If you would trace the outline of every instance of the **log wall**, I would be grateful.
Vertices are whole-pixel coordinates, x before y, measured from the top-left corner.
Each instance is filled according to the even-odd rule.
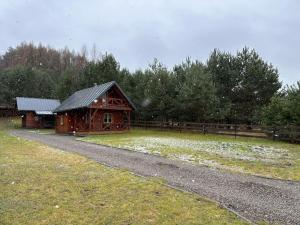
[[[56,133],[75,133],[98,132],[98,133],[110,131],[122,131],[129,130],[130,126],[130,111],[122,110],[103,109],[95,108],[87,108],[83,109],[74,110],[62,113],[58,113],[56,117]],[[112,123],[104,123],[104,114],[109,112],[112,116]]]
[[[25,127],[28,128],[40,128],[41,126],[40,122],[40,118],[33,112],[28,112],[24,115],[25,119]]]

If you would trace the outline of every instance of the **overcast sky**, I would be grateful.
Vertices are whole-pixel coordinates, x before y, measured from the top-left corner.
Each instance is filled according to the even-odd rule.
[[[46,0],[1,0],[0,5],[0,54],[4,53],[8,47],[17,45],[24,41],[44,44],[56,48],[68,47],[79,52],[84,44],[91,49],[94,43],[100,51],[112,53],[120,63],[122,67],[127,67],[132,71],[139,68],[144,68],[156,58],[169,67],[179,63],[189,56],[193,59],[206,61],[211,51],[215,48],[225,51],[235,52],[245,46],[255,48],[263,58],[277,67],[280,73],[280,79],[286,84],[291,84],[300,79],[300,1],[296,0],[196,0],[98,0],[90,1],[62,0],[58,1]]]

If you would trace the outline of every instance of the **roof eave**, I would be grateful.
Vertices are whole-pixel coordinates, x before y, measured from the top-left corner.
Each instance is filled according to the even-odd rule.
[[[55,110],[53,111],[54,113],[65,112],[78,109],[88,108],[88,106],[81,106],[83,107],[69,108],[69,109]]]
[[[130,104],[134,110],[138,110],[137,109],[130,99],[127,96],[121,88],[116,81],[112,81],[110,85],[105,89],[104,90],[96,99],[97,99],[101,97],[112,87],[114,86],[112,85],[116,85],[119,90],[120,90],[123,95],[127,100]],[[94,99],[86,106],[89,107],[90,107],[93,102],[95,99]]]
[[[89,103],[88,103],[86,107],[90,107],[91,105],[95,100],[96,99],[100,98],[101,97],[115,84],[117,83],[114,81],[112,81],[110,85],[105,88],[99,96],[98,96]]]

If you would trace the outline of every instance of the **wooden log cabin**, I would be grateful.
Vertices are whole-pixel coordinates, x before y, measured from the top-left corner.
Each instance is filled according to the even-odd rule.
[[[54,128],[55,124],[55,116],[53,112],[53,110],[59,106],[60,105],[60,101],[55,99],[47,99],[33,98],[21,97],[17,97],[16,100],[17,104],[17,108],[22,118],[22,127],[27,128]]]
[[[99,133],[122,132],[130,130],[130,116],[132,111],[135,110],[135,106],[125,94],[120,87],[115,81],[113,81],[100,85],[96,85],[93,87],[81,90],[76,92],[64,101],[62,103],[58,108],[54,110],[57,113],[56,118],[56,124],[55,128],[57,133],[74,133],[78,134],[93,133]]]

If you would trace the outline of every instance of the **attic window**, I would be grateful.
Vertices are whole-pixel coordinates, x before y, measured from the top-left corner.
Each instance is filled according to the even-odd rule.
[[[104,113],[104,115],[103,122],[107,124],[110,123],[108,124],[112,123],[112,114],[110,113]]]

